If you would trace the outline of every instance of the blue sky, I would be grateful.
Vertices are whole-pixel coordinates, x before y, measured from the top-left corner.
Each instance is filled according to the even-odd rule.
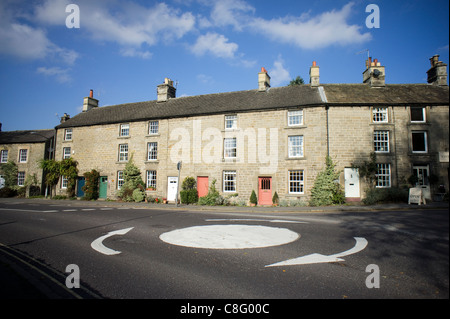
[[[270,74],[272,87],[288,85],[289,81],[299,75],[309,82],[309,68],[314,60],[320,67],[320,83],[361,83],[367,52],[356,54],[366,49],[385,66],[387,83],[426,83],[426,71],[430,68],[429,58],[437,53],[445,64],[449,62],[449,0],[388,0],[317,0],[311,1],[289,0],[168,0],[164,1],[72,0],[0,0],[0,119],[3,131],[53,128],[65,112],[73,116],[80,112],[83,99],[92,88],[101,106],[156,99],[156,86],[168,77],[177,83],[177,97],[233,91],[257,89],[257,72],[264,66]],[[70,3],[77,4],[80,10],[80,28],[66,28],[66,18],[71,14],[65,11]],[[366,19],[372,12],[365,12],[368,4],[377,4],[380,10],[380,28],[366,27]]]

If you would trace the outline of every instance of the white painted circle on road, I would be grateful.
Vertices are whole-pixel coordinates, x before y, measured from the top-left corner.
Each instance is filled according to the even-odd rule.
[[[236,249],[259,248],[275,246],[286,244],[297,240],[300,236],[299,234],[290,230],[285,228],[281,228],[253,225],[210,225],[206,226],[195,226],[168,232],[160,235],[160,239],[165,242],[173,245],[196,248],[215,249]]]

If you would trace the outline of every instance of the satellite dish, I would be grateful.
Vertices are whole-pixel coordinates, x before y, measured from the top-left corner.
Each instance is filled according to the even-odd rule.
[[[377,69],[376,68],[373,72],[374,77],[377,78],[382,74],[381,71],[380,71]]]

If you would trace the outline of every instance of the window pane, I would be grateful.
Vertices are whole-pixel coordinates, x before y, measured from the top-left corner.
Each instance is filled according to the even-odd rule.
[[[377,164],[377,172],[376,176],[377,180],[376,183],[376,187],[381,188],[391,187],[390,183],[391,177],[390,168],[390,164]]]
[[[159,121],[150,121],[149,124],[149,134],[157,134],[159,131]]]
[[[228,129],[236,129],[237,127],[237,116],[235,115],[229,115],[225,116],[225,128]]]
[[[157,160],[157,142],[151,142],[149,143],[148,144],[148,160]]]
[[[223,188],[224,192],[235,192],[236,190],[236,171],[224,171]]]
[[[156,170],[149,170],[151,171],[147,171],[147,188],[152,188],[156,189],[156,180],[157,174]]]
[[[236,138],[225,138],[224,141],[224,158],[236,158]]]
[[[412,144],[413,152],[427,152],[426,132],[413,132],[412,135]]]
[[[377,152],[389,152],[389,131],[374,131],[374,151]]]
[[[303,136],[289,136],[288,144],[289,150],[289,157],[303,157]]]
[[[289,171],[289,193],[304,193],[304,177],[303,170],[292,170],[294,171]]]
[[[373,122],[384,123],[388,122],[388,109],[386,108],[373,108]]]
[[[129,124],[122,124],[120,127],[120,136],[129,136]]]
[[[120,145],[119,146],[119,161],[128,161],[128,144],[122,144]]]
[[[288,125],[291,126],[298,125],[302,125],[303,123],[303,110],[298,110],[296,111],[289,111],[288,114]]]
[[[425,108],[421,107],[413,107],[410,109],[411,115],[411,122],[425,122]]]

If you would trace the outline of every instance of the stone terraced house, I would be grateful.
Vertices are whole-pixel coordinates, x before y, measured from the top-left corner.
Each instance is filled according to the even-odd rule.
[[[180,182],[187,176],[196,178],[199,196],[205,196],[214,179],[219,192],[224,196],[237,194],[238,198],[247,201],[254,189],[260,205],[270,205],[275,191],[281,200],[308,200],[317,174],[325,168],[325,159],[328,154],[342,173],[339,181],[345,190],[347,200],[358,200],[364,197],[364,182],[354,165],[368,161],[372,152],[376,153],[378,171],[376,185],[383,188],[400,186],[412,176],[416,176],[418,185],[441,184],[448,190],[449,118],[449,89],[447,83],[447,65],[433,56],[428,74],[428,84],[385,84],[385,66],[376,60],[368,59],[361,84],[320,84],[319,66],[314,62],[310,69],[310,84],[304,85],[270,88],[270,77],[264,67],[258,75],[258,87],[252,90],[176,98],[174,83],[169,78],[157,87],[157,100],[101,107],[92,94],[84,99],[83,111],[72,118],[66,118],[56,128],[55,159],[60,160],[71,155],[79,164],[78,196],[82,196],[83,173],[95,169],[100,172],[100,198],[114,198],[123,183],[123,173],[126,163],[132,158],[147,186],[147,194],[156,197],[166,197],[170,202],[175,200],[178,177],[177,163],[181,161]],[[59,184],[59,191],[64,194],[64,181]]]
[[[27,177],[35,176],[37,181],[37,185],[39,189],[38,193],[45,194],[45,186],[43,182],[43,172],[39,164],[39,160],[53,158],[54,139],[55,129],[39,130],[1,131],[1,124],[0,126],[0,167],[10,161],[16,163],[18,172],[17,181],[17,186],[24,186]],[[4,187],[4,180],[0,171],[0,188]]]

